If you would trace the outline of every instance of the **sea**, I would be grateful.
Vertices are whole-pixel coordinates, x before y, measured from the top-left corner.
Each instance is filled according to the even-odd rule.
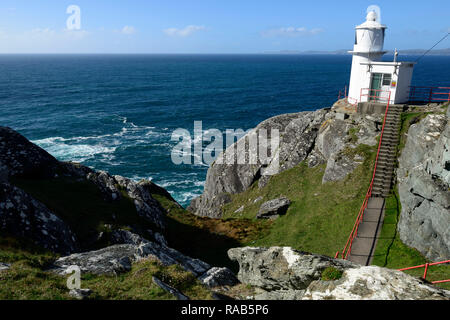
[[[185,206],[203,191],[208,164],[197,162],[177,164],[172,161],[172,151],[179,141],[172,137],[174,131],[180,128],[189,131],[194,142],[194,121],[202,121],[203,130],[249,130],[265,119],[279,114],[313,110],[331,106],[349,81],[352,56],[327,54],[317,55],[285,54],[211,55],[0,55],[0,125],[13,128],[60,160],[78,162],[98,170],[104,170],[136,180],[148,179],[167,189],[180,204]],[[434,86],[450,86],[450,56],[425,56],[419,60],[414,70],[413,85]],[[420,57],[400,55],[399,60],[414,61]],[[392,56],[385,56],[385,60],[392,61]]]

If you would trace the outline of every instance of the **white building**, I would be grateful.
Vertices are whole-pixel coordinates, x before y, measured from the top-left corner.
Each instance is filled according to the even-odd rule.
[[[404,103],[408,101],[409,95],[409,85],[410,87],[413,72],[414,62],[397,62],[397,51],[393,62],[381,62],[381,58],[387,52],[383,50],[386,26],[377,21],[377,15],[374,11],[370,11],[367,15],[366,22],[356,27],[355,42],[353,51],[348,52],[353,55],[348,96],[348,101],[353,104],[361,102],[376,101],[386,103],[389,98],[390,103]]]

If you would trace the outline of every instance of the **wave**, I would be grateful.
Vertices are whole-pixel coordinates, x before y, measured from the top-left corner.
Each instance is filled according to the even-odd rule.
[[[97,144],[93,145],[89,144],[71,144],[65,143],[71,139],[68,139],[57,137],[45,138],[47,139],[35,140],[31,141],[44,149],[52,155],[59,160],[64,161],[68,161],[83,162],[101,154],[106,156],[109,155],[109,157],[104,158],[108,160],[112,160],[112,158],[110,155],[116,151],[116,147],[109,147]]]

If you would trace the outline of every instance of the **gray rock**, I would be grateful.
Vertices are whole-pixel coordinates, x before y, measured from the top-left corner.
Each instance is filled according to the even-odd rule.
[[[54,252],[65,254],[69,254],[80,250],[76,236],[66,224],[43,204],[32,197],[22,190],[7,183],[0,183],[0,232],[17,237],[30,239],[34,243]]]
[[[4,166],[6,166],[9,177],[17,176],[26,177],[53,177],[59,168],[59,162],[52,156],[44,150],[29,141],[17,132],[7,127],[0,127],[0,163]]]
[[[302,300],[450,300],[450,291],[444,290],[430,285],[419,279],[410,276],[402,272],[374,266],[363,266],[345,270],[341,279],[333,281],[315,281],[310,284],[302,297]]]
[[[91,251],[69,255],[58,259],[54,264],[53,271],[58,273],[63,274],[68,267],[72,265],[80,266],[81,272],[97,274],[116,274],[129,271],[131,268],[131,263],[149,257],[157,258],[163,265],[169,265],[178,264],[186,270],[191,272],[195,275],[200,276],[210,269],[210,265],[200,260],[188,257],[176,250],[154,242],[149,241],[137,235],[125,230],[117,230],[113,232],[112,237],[116,244],[99,250]]]
[[[222,215],[222,206],[232,200],[229,194],[236,194],[244,191],[257,181],[260,187],[264,187],[271,175],[291,168],[298,164],[306,158],[314,146],[316,136],[327,110],[318,110],[314,112],[304,112],[281,115],[265,120],[236,143],[226,149],[211,166],[208,171],[203,194],[192,201],[188,209],[197,215],[218,218]],[[269,152],[267,161],[258,157],[252,164],[249,159],[257,154],[257,150],[253,150],[249,141],[252,136],[259,135],[264,129],[268,134],[266,139],[260,137],[259,144],[268,146]],[[280,134],[280,145],[278,149],[271,151],[271,132],[276,129]],[[227,164],[226,159],[234,159],[233,164]],[[244,152],[236,152],[242,145]],[[246,161],[238,162],[238,156]]]
[[[131,264],[133,260],[136,260],[136,246],[129,244],[124,244],[120,245],[115,245],[100,249],[100,250],[78,253],[63,257],[56,260],[51,270],[57,273],[64,275],[69,267],[73,265],[78,266],[83,273],[89,273],[98,275],[103,274],[112,274],[114,275],[129,271],[131,270]]]
[[[274,291],[270,291],[255,295],[253,300],[300,300],[304,297],[305,290],[276,290]]]
[[[190,300],[190,298],[183,294],[178,290],[165,283],[161,280],[154,276],[153,275],[152,279],[154,283],[164,290],[170,293],[171,294],[179,300]]]
[[[4,263],[0,262],[0,272],[3,271],[8,270],[11,266],[10,264],[6,263]]]
[[[114,178],[117,183],[120,187],[125,188],[127,192],[129,197],[133,199],[137,210],[138,214],[146,219],[162,230],[166,228],[165,214],[164,210],[159,203],[151,196],[151,192],[156,188],[160,188],[150,181],[146,180],[142,180],[138,183],[136,183],[130,179],[115,175]]]
[[[433,114],[413,125],[409,129],[405,146],[399,159],[399,168],[397,173],[398,187],[402,209],[398,229],[401,240],[406,244],[417,249],[428,258],[435,261],[450,259],[450,147],[450,132],[449,111],[447,115]]]
[[[199,279],[202,283],[211,288],[221,286],[231,286],[235,285],[239,282],[234,274],[229,269],[224,267],[222,268],[217,267],[213,267],[203,274]]]
[[[228,251],[229,258],[238,262],[240,267],[238,278],[242,283],[258,287],[268,291],[281,290],[305,290],[312,281],[320,279],[322,271],[328,267],[334,267],[339,270],[356,266],[347,261],[334,259],[325,256],[315,255],[294,250],[288,247],[272,247],[270,248],[246,247],[244,248],[233,248]]]
[[[276,218],[280,215],[284,215],[286,212],[291,202],[290,200],[284,197],[279,197],[281,198],[274,199],[266,202],[262,204],[260,208],[256,217],[257,218],[259,219],[264,218],[272,218],[270,219]]]
[[[88,299],[91,294],[93,293],[92,290],[88,289],[72,289],[69,291],[69,295],[74,298],[79,300],[83,300]]]

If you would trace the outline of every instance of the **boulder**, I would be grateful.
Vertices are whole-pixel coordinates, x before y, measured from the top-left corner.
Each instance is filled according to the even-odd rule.
[[[260,208],[256,217],[257,218],[259,219],[264,218],[269,218],[271,219],[276,218],[280,215],[284,215],[286,212],[291,202],[290,200],[284,197],[279,197],[281,198],[274,199],[266,202],[262,204]]]
[[[422,280],[412,277],[400,271],[392,270],[375,266],[361,266],[361,267],[345,270],[341,279],[334,281],[315,281],[310,284],[303,295],[301,300],[450,300],[450,291],[444,290],[427,284]]]
[[[227,268],[213,267],[206,272],[201,276],[199,278],[200,281],[208,287],[211,288],[222,286],[231,286],[235,285],[239,282],[234,274]]]
[[[437,261],[450,259],[450,147],[450,125],[449,121],[450,113],[450,107],[446,115],[440,114],[432,114],[427,116],[419,122],[412,125],[409,129],[405,146],[399,159],[399,166],[397,174],[398,187],[401,204],[401,211],[398,229],[401,240],[406,244],[417,249],[430,260]]]
[[[281,290],[305,290],[312,281],[320,279],[322,271],[329,267],[334,267],[339,270],[343,270],[354,266],[349,261],[334,259],[320,255],[315,255],[295,250],[289,247],[273,247],[269,248],[249,247],[244,248],[233,248],[228,251],[228,255],[230,259],[238,262],[240,267],[238,278],[242,283],[258,287],[268,291]]]
[[[58,217],[43,204],[32,197],[22,190],[8,183],[0,183],[0,233],[21,238],[27,238],[34,242],[35,244],[54,252],[62,254],[69,254],[80,250],[76,236],[65,222]]]

